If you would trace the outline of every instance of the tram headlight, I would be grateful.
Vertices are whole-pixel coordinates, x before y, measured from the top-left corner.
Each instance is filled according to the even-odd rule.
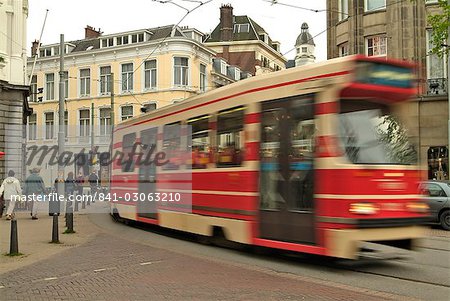
[[[359,214],[370,215],[375,214],[379,211],[379,207],[376,204],[372,203],[367,202],[363,203],[354,203],[350,204],[349,211],[350,213]]]
[[[406,205],[408,206],[406,206],[409,211],[423,213],[427,213],[429,210],[429,206],[427,203],[421,202],[411,202]]]

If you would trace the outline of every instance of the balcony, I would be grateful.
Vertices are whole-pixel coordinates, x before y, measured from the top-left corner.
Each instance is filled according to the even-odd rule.
[[[447,79],[445,78],[436,78],[432,79],[428,79],[427,82],[427,95],[433,96],[434,95],[443,95],[447,94],[448,90],[447,83]]]

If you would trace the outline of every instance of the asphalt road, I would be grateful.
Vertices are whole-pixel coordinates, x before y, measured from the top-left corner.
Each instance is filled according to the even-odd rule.
[[[269,252],[258,252],[205,245],[195,242],[192,236],[177,232],[164,230],[151,226],[143,226],[132,227],[113,221],[109,216],[102,214],[91,214],[91,220],[109,234],[130,241],[199,258],[247,268],[265,271],[282,275],[289,275],[337,286],[342,285],[367,290],[402,296],[413,299],[426,300],[450,300],[450,235],[442,230],[436,230],[430,231],[430,237],[423,241],[418,252],[403,252],[401,258],[385,260],[373,260],[369,259],[357,262],[351,261],[335,261],[320,257],[273,253]]]

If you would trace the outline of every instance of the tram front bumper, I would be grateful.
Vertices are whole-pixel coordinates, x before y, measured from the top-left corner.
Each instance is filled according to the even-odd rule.
[[[405,249],[414,249],[417,245],[419,240],[425,237],[426,233],[427,227],[423,226],[405,226],[403,227],[375,228],[351,229],[331,229],[325,230],[325,236],[327,255],[339,258],[358,259],[358,254],[365,242],[376,243],[392,246]]]

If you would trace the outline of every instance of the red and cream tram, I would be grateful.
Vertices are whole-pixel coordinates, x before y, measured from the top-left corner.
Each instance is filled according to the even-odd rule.
[[[276,72],[251,78],[211,91],[123,122],[114,131],[113,152],[129,153],[133,145],[154,145],[153,151],[166,151],[169,157],[165,166],[114,163],[111,177],[112,212],[123,218],[211,237],[219,228],[228,240],[247,244],[342,258],[356,258],[364,241],[411,249],[424,232],[423,223],[428,215],[428,208],[417,193],[417,186],[422,174],[415,162],[413,151],[401,136],[405,132],[389,123],[396,121],[392,116],[415,92],[413,85],[413,68],[409,63],[359,56],[349,56],[320,63]],[[134,202],[125,196],[130,193],[147,194],[156,192],[177,193],[190,196],[191,209],[168,202]],[[189,158],[170,152],[171,146],[179,144],[183,139],[189,143],[190,148]],[[193,133],[186,135],[186,125],[190,125]],[[397,128],[393,135],[388,133],[391,128]]]

